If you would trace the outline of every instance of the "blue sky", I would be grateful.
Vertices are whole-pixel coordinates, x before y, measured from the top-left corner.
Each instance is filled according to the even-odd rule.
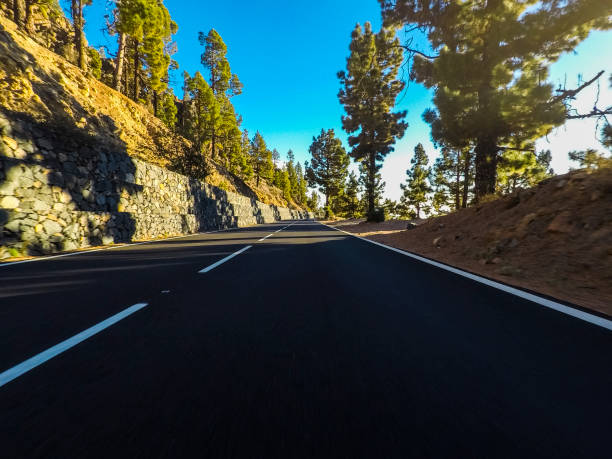
[[[175,73],[172,84],[178,96],[182,95],[182,73],[185,69],[191,74],[202,69],[199,58],[203,50],[197,40],[197,33],[215,28],[221,35],[228,47],[228,58],[233,71],[245,85],[243,94],[233,99],[237,112],[243,116],[243,126],[252,134],[259,129],[271,148],[277,148],[283,155],[291,148],[300,162],[308,159],[308,149],[313,137],[322,129],[334,128],[342,139],[347,139],[341,128],[342,109],[337,98],[339,85],[336,73],[344,68],[350,41],[350,34],[355,24],[370,21],[377,30],[380,26],[380,9],[377,0],[320,0],[309,2],[291,2],[270,0],[214,2],[165,0],[165,4],[180,28],[175,38],[179,52],[174,56],[181,68]],[[388,156],[381,172],[387,184],[385,191],[387,197],[398,199],[400,195],[399,184],[404,180],[414,146],[419,142],[423,143],[432,161],[437,154],[429,139],[429,127],[421,119],[422,112],[431,105],[431,93],[418,84],[410,83],[397,108],[408,110],[407,119],[409,126],[403,139],[397,143],[396,151]],[[552,68],[552,82],[561,83],[566,79],[569,87],[576,84],[579,72],[587,79],[600,70],[612,71],[609,53],[612,48],[612,32],[595,32],[573,54],[564,56]],[[553,166],[557,172],[567,171],[567,151],[591,147],[601,149],[595,138],[593,121],[572,121],[537,143],[539,148],[553,150]],[[107,36],[100,31],[104,26],[105,1],[96,0],[85,10],[87,38],[92,46],[104,45],[114,52],[116,37]],[[612,92],[607,88],[607,77],[601,87],[600,106],[612,105]],[[594,95],[594,88],[576,101],[588,111]]]

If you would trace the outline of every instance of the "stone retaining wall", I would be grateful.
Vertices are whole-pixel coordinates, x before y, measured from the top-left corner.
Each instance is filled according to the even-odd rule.
[[[0,259],[21,254],[34,255],[74,249],[95,245],[149,239],[291,219],[311,218],[312,214],[265,204],[250,198],[214,187],[199,181],[135,159],[122,152],[106,151],[104,147],[97,148],[93,139],[77,139],[59,134],[52,134],[29,124],[12,120],[0,115]]]

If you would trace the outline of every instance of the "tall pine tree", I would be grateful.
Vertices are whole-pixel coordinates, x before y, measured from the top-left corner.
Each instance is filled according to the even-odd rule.
[[[460,148],[469,142],[475,146],[475,173],[476,199],[496,191],[498,154],[508,149],[522,150],[533,149],[533,141],[564,122],[567,110],[562,99],[553,97],[553,86],[547,82],[549,66],[564,52],[570,51],[586,38],[592,29],[607,29],[611,27],[612,3],[595,0],[540,0],[511,1],[501,0],[463,1],[380,0],[386,25],[405,25],[426,31],[433,53],[429,55],[406,46],[410,55],[414,57],[411,78],[435,90],[434,100],[441,125],[441,132],[451,146]]]
[[[221,37],[215,29],[211,29],[208,34],[199,33],[199,43],[206,48],[201,57],[201,63],[209,72],[209,84],[220,108],[219,116],[214,119],[210,127],[211,131],[211,154],[214,160],[218,153],[218,147],[222,140],[227,140],[233,136],[227,136],[227,132],[234,131],[238,124],[234,109],[229,99],[234,96],[242,93],[242,85],[236,75],[231,73],[231,69],[227,57],[227,47]]]
[[[313,137],[313,141],[309,149],[311,156],[311,161],[306,170],[306,174],[310,187],[319,187],[319,191],[325,196],[325,206],[330,205],[330,199],[337,195],[343,188],[347,174],[347,170],[350,160],[342,144],[341,140],[336,137],[333,128],[326,131],[322,129],[319,136]]]
[[[272,160],[272,153],[268,148],[262,135],[257,131],[251,143],[251,151],[254,174],[256,178],[257,187],[260,185],[260,179],[263,179],[269,182],[273,179],[274,167]]]
[[[372,30],[371,25],[368,21],[363,28],[358,24],[353,31],[350,47],[350,55],[347,59],[347,70],[338,73],[342,87],[338,95],[340,101],[344,106],[346,114],[342,119],[343,128],[349,134],[350,155],[356,160],[366,165],[365,192],[367,199],[368,219],[373,214],[375,206],[378,172],[386,155],[392,151],[394,142],[403,136],[407,125],[403,120],[406,115],[406,111],[392,112],[398,95],[404,87],[404,83],[398,79],[398,74],[403,58],[399,42],[395,35],[395,29],[382,29],[376,35]]]
[[[422,144],[418,143],[414,149],[414,154],[411,160],[411,168],[406,171],[407,176],[406,183],[400,185],[403,192],[400,201],[404,210],[412,211],[414,209],[415,218],[421,218],[421,211],[428,200],[427,194],[432,190],[429,183],[430,170],[428,167],[428,158]]]

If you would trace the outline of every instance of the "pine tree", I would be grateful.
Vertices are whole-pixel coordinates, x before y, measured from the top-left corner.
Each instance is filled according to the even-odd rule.
[[[342,88],[338,95],[340,101],[344,106],[346,114],[342,119],[343,128],[349,135],[349,144],[352,149],[350,154],[354,159],[367,165],[365,169],[366,176],[365,189],[368,216],[374,211],[376,198],[377,174],[386,155],[392,151],[394,142],[403,136],[407,125],[403,120],[407,112],[392,112],[397,97],[404,87],[404,83],[396,78],[403,59],[399,42],[395,35],[395,29],[382,29],[378,34],[374,34],[368,21],[363,30],[359,24],[353,30],[349,56],[347,60],[347,70],[338,73]]]
[[[87,48],[88,62],[88,72],[96,79],[100,80],[102,76],[102,70],[101,72],[102,64],[102,57],[99,51],[94,48]]]
[[[414,149],[414,154],[411,160],[411,168],[406,171],[407,176],[406,183],[400,185],[403,191],[403,194],[400,201],[403,209],[414,209],[416,218],[420,218],[421,211],[428,199],[427,195],[431,190],[429,183],[430,170],[427,166],[429,161],[422,144],[419,143]]]
[[[459,149],[452,149],[447,147],[443,147],[440,154],[433,165],[432,172],[431,181],[434,191],[432,199],[432,206],[436,213],[441,213],[448,209],[457,209],[467,207],[469,192],[473,180],[472,165],[472,154],[469,148]]]
[[[605,117],[604,119],[605,123],[601,131],[601,140],[603,145],[608,149],[612,150],[612,125]],[[612,73],[610,76],[610,86],[612,89]],[[608,107],[608,111],[612,110],[612,107]]]
[[[297,185],[296,200],[299,204],[303,206],[307,205],[307,180],[303,171],[302,165],[297,161],[296,167]]]
[[[214,117],[218,116],[219,110],[213,93],[209,85],[199,72],[196,72],[192,79],[185,71],[185,77],[186,93],[190,99],[183,102],[188,105],[185,123],[184,134],[188,138],[194,143],[195,150],[199,153],[204,153],[204,148],[210,141],[210,126]]]
[[[320,202],[319,195],[314,191],[312,191],[310,196],[307,199],[307,203],[306,201],[307,206],[312,212],[316,212],[318,211],[320,206]]]
[[[157,116],[166,126],[173,130],[174,130],[177,122],[177,114],[178,110],[175,101],[175,96],[172,89],[170,89],[159,96],[160,99],[158,112]]]
[[[86,58],[84,28],[84,21],[83,10],[84,6],[92,5],[92,0],[71,0],[71,12],[74,30],[74,43],[77,54],[77,64],[81,70],[86,70]]]
[[[399,209],[400,206],[393,200],[386,198],[381,207],[387,217],[391,217],[393,218],[397,217],[401,213]]]
[[[549,150],[543,151],[536,155],[532,152],[523,152],[510,150],[505,152],[500,158],[498,166],[498,191],[505,194],[514,192],[519,188],[526,188],[534,186],[539,182],[553,175],[553,171],[550,167],[552,156]]]
[[[234,96],[242,93],[242,85],[236,75],[231,73],[230,66],[226,56],[227,48],[221,37],[215,29],[211,29],[206,36],[203,32],[199,32],[199,43],[206,48],[201,57],[201,62],[209,72],[209,83],[220,110],[219,116],[211,123],[211,154],[213,159],[217,157],[219,140],[227,137],[226,133],[235,129],[238,124],[234,109],[229,99]]]
[[[251,142],[249,136],[248,130],[245,129],[242,133],[241,140],[241,149],[240,172],[241,176],[246,179],[250,179],[254,175],[253,164],[251,150]]]
[[[169,56],[176,50],[171,40],[172,35],[177,32],[178,27],[171,17],[162,0],[117,0],[114,15],[114,21],[110,25],[112,33],[118,33],[118,48],[113,85],[116,90],[121,90],[127,50],[131,47],[132,57],[132,87],[131,96],[133,100],[138,101],[141,95],[141,80],[145,79],[154,97],[153,103],[155,113],[157,108],[156,95],[166,89],[168,68],[176,64]],[[129,94],[129,78],[125,78],[124,93]],[[146,76],[142,75],[143,65],[146,70]]]
[[[581,168],[592,169],[596,169],[606,165],[612,164],[612,159],[607,157],[606,155],[594,149],[588,149],[581,151],[572,151],[568,153],[569,159],[573,161],[578,162]]]
[[[495,192],[499,153],[509,148],[525,150],[537,139],[564,122],[568,110],[560,97],[553,97],[553,86],[547,83],[549,66],[564,52],[570,51],[586,38],[592,29],[607,29],[611,27],[612,4],[592,0],[544,1],[509,1],[497,0],[454,2],[436,0],[428,2],[413,1],[380,0],[386,25],[406,25],[426,31],[435,55],[431,56],[406,46],[414,59],[411,74],[412,79],[434,89],[434,99],[440,124],[440,132],[450,146],[462,148],[468,144],[475,145],[475,174],[476,198]]]
[[[351,171],[348,178],[345,188],[344,201],[344,207],[343,211],[346,216],[350,218],[357,218],[360,213],[360,199],[359,201],[360,185],[358,179],[354,172]]]
[[[310,165],[306,165],[306,174],[309,186],[314,187],[319,187],[319,191],[325,196],[325,206],[327,207],[330,203],[330,199],[337,195],[343,187],[347,174],[347,170],[350,160],[342,144],[341,140],[336,137],[333,128],[326,131],[322,129],[319,136],[313,137],[313,141],[309,149],[312,158]]]
[[[292,150],[289,150],[287,154],[287,160],[285,164],[286,169],[288,176],[291,197],[294,202],[299,203],[299,189],[298,176],[296,170],[295,163],[295,158]]]
[[[257,187],[260,183],[260,179],[264,179],[269,182],[273,178],[274,167],[272,161],[272,153],[267,147],[262,135],[257,131],[251,143],[251,152],[253,160],[253,168],[256,179]]]
[[[359,181],[360,187],[364,190],[361,201],[361,207],[364,211],[368,219],[372,220],[375,213],[380,204],[386,183],[382,179],[379,167],[372,179],[368,162],[361,162],[359,165]],[[373,186],[374,189],[370,188],[370,193],[367,192],[368,188]],[[371,213],[369,209],[374,209]]]

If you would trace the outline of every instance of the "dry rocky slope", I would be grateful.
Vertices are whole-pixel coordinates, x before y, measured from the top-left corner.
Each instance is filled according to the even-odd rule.
[[[36,123],[63,136],[67,134],[90,139],[105,148],[123,152],[129,156],[174,171],[183,152],[191,146],[189,141],[171,131],[145,108],[97,80],[88,76],[61,56],[42,46],[18,29],[16,25],[0,13],[0,108],[9,117]],[[279,190],[264,183],[257,187],[254,180],[246,183],[228,172],[222,165],[212,163],[212,172],[206,179],[207,183],[260,200],[265,203],[299,209],[295,204],[286,202]]]
[[[575,171],[546,180],[533,189],[524,190],[497,200],[472,207],[444,216],[427,220],[414,229],[406,230],[406,223],[395,221],[373,224],[346,221],[335,224],[342,229],[470,271],[502,282],[538,292],[607,314],[612,316],[612,168],[607,167],[591,172],[584,170]]]
[[[285,208],[286,203],[272,186],[255,189],[218,167],[205,183],[171,171],[176,161],[190,145],[188,141],[174,134],[143,108],[101,83],[88,77],[64,59],[36,43],[17,29],[15,25],[0,14],[0,227],[0,259],[11,256],[40,254],[115,242],[152,238],[308,216],[303,210]]]

